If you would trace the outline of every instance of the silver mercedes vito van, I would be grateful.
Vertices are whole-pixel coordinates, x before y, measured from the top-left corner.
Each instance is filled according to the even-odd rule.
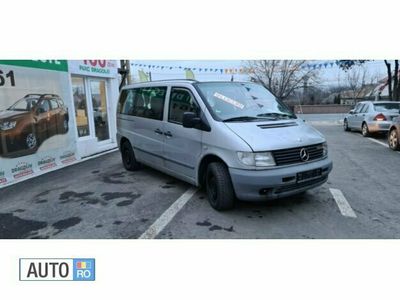
[[[332,168],[332,163],[328,156],[327,144],[323,135],[296,117],[287,106],[261,85],[249,82],[200,82],[192,80],[172,80],[141,83],[125,86],[121,91],[117,111],[117,138],[125,168],[132,171],[137,170],[142,163],[197,186],[204,186],[211,206],[219,211],[233,208],[236,199],[242,200],[257,201],[284,197],[302,192],[325,183]]]

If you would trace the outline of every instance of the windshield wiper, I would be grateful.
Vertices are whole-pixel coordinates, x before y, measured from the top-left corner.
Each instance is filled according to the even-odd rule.
[[[272,113],[264,113],[256,115],[259,117],[263,117],[272,116],[276,118],[290,118],[294,119],[296,118],[295,116],[290,114],[282,113],[270,112]]]

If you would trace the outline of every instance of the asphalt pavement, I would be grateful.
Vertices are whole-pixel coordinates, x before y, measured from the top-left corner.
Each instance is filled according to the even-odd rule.
[[[102,238],[136,238],[145,237],[182,239],[237,238],[241,239],[264,238],[328,239],[343,238],[400,238],[400,152],[393,152],[385,146],[386,140],[384,136],[365,138],[359,133],[343,131],[342,126],[334,120],[326,123],[314,116],[306,120],[323,133],[328,140],[329,154],[333,161],[334,167],[327,183],[302,195],[261,203],[239,202],[234,210],[226,212],[217,212],[210,207],[203,191],[198,191],[185,183],[149,168],[136,172],[124,171],[118,151],[95,158],[0,190],[0,238],[73,238],[77,239]]]

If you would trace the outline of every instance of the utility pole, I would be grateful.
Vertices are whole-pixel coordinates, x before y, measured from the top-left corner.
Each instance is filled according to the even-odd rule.
[[[121,90],[123,86],[124,86],[131,83],[130,68],[130,61],[128,60],[120,60],[120,67],[118,70],[118,72],[121,76],[121,80],[119,88]]]

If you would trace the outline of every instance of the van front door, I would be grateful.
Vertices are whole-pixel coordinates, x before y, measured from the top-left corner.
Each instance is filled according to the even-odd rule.
[[[196,178],[195,169],[202,150],[202,131],[194,128],[185,128],[182,126],[183,112],[194,112],[198,114],[200,113],[200,109],[190,89],[174,87],[171,90],[169,99],[168,120],[164,124],[165,146],[164,145],[165,167],[174,173],[179,177],[181,176],[192,179],[192,180]]]

